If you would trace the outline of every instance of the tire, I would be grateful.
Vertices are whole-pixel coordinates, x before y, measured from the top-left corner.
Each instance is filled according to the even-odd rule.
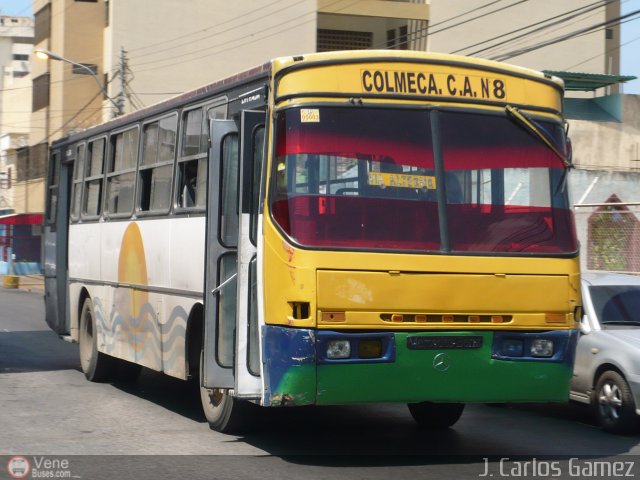
[[[592,404],[597,419],[603,430],[613,433],[632,433],[638,430],[638,418],[635,412],[636,409],[634,399],[628,384],[622,375],[615,371],[606,371],[598,378],[592,399]]]
[[[201,353],[200,360],[200,396],[203,412],[211,429],[222,433],[235,434],[246,432],[248,430],[257,411],[260,407],[249,402],[232,397],[224,389],[209,389],[202,386],[203,358],[203,353]]]
[[[92,300],[88,298],[86,298],[81,311],[80,322],[79,343],[80,361],[82,370],[88,380],[94,382],[101,382],[110,380],[112,378],[116,364],[116,359],[98,351],[97,346],[97,337],[95,317]]]
[[[457,422],[462,415],[465,405],[461,403],[442,403],[423,402],[419,403],[409,403],[408,406],[410,413],[420,428],[436,430],[449,428]]]

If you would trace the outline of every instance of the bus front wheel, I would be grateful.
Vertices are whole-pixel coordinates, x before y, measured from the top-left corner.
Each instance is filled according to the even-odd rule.
[[[200,396],[203,412],[211,429],[219,432],[232,434],[237,433],[241,433],[247,430],[250,424],[255,411],[259,407],[247,401],[238,399],[231,396],[224,389],[210,389],[203,386],[202,376],[203,370],[203,355],[201,352],[200,365]]]
[[[94,382],[106,381],[110,379],[116,366],[116,359],[98,351],[97,344],[97,334],[95,316],[93,304],[90,298],[86,298],[81,311],[80,323],[79,342],[80,361],[82,370],[88,380]]]
[[[422,402],[420,403],[409,403],[408,406],[410,413],[420,428],[429,429],[444,429],[450,427],[456,423],[462,415],[465,405],[461,403],[442,403]]]

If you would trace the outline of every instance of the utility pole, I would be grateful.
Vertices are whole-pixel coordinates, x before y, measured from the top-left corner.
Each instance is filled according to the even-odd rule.
[[[116,98],[116,102],[117,108],[114,116],[119,116],[124,114],[125,100],[126,74],[127,65],[126,52],[122,46],[120,49],[118,78],[120,82],[120,88],[118,94]]]

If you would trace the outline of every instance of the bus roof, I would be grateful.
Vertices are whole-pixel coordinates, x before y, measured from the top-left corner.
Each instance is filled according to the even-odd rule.
[[[73,133],[52,142],[52,146],[72,142],[116,128],[190,104],[195,104],[218,93],[247,84],[260,78],[267,78],[271,73],[275,76],[300,68],[310,67],[316,65],[347,64],[374,62],[395,62],[452,65],[481,70],[499,72],[553,85],[557,89],[562,90],[564,85],[562,79],[538,71],[499,62],[457,55],[414,51],[382,50],[352,50],[350,51],[338,51],[279,57],[253,68],[161,101],[155,104],[76,133]]]

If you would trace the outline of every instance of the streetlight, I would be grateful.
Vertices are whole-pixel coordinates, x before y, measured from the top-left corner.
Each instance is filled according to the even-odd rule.
[[[88,72],[95,80],[100,90],[116,108],[115,116],[123,115],[123,110],[122,106],[110,97],[108,93],[102,85],[98,77],[94,71],[86,65],[73,61],[45,49],[38,49],[34,51],[37,58],[44,60],[50,59],[65,62],[80,68]]]

